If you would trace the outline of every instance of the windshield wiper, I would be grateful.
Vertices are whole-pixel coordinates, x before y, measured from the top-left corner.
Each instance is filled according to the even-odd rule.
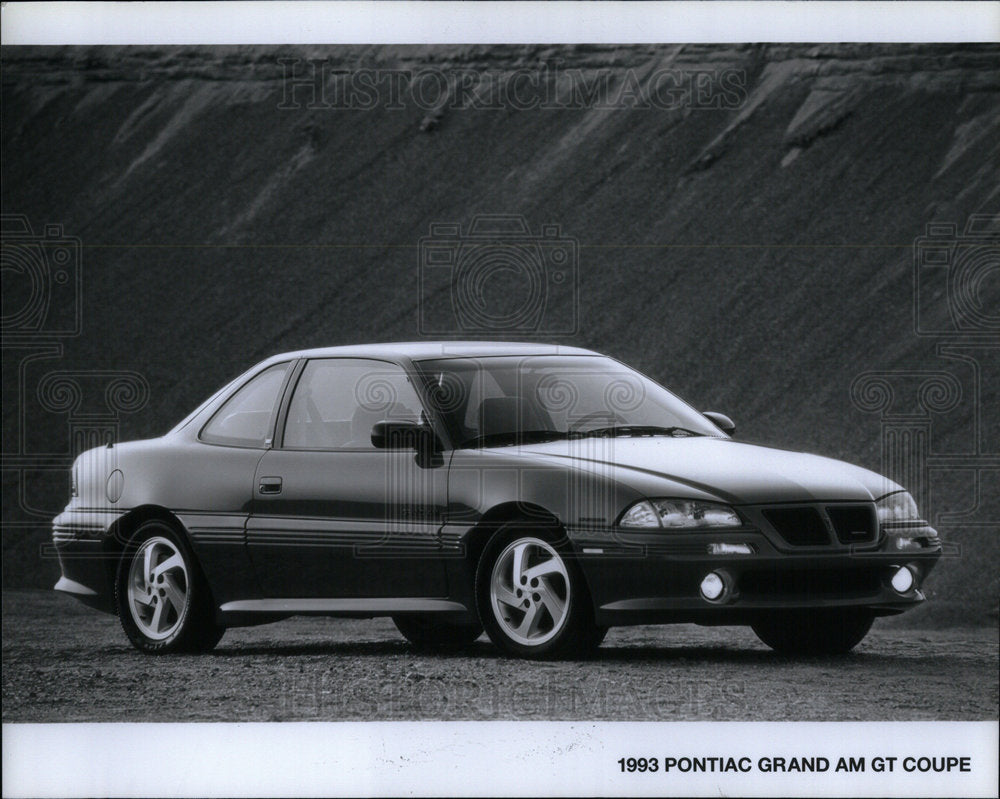
[[[566,439],[578,439],[594,437],[634,437],[657,436],[686,437],[703,436],[707,434],[678,426],[667,427],[648,425],[615,425],[582,431],[531,430],[521,431],[508,431],[472,437],[462,442],[461,448],[475,448],[536,443]]]
[[[571,434],[575,437],[610,437],[627,436],[632,437],[655,436],[676,436],[681,433],[685,437],[694,436],[705,436],[706,434],[678,426],[667,427],[648,425],[614,425]]]
[[[462,442],[461,448],[475,448],[495,446],[509,446],[528,443],[538,443],[568,438],[573,434],[554,430],[526,430],[524,431],[509,431],[475,436]]]

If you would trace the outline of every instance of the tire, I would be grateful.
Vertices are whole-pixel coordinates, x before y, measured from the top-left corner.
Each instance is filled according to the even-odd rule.
[[[194,556],[183,537],[171,526],[163,521],[153,520],[141,524],[126,546],[119,561],[115,583],[115,602],[122,627],[134,647],[147,654],[161,654],[210,651],[218,642],[226,630],[214,621],[214,607],[209,588]]]
[[[588,655],[598,646],[607,629],[595,626],[590,595],[576,561],[566,556],[566,548],[557,544],[548,536],[526,532],[511,523],[496,531],[484,549],[477,567],[475,593],[481,621],[491,640],[505,653],[527,658],[553,659]]]
[[[854,648],[867,635],[874,621],[873,613],[862,610],[817,610],[778,612],[762,618],[751,625],[753,630],[762,642],[778,652],[790,655],[828,655],[845,654]]]
[[[393,616],[392,619],[399,632],[418,649],[433,651],[458,651],[469,647],[484,631],[479,623],[465,624],[443,621],[430,614],[422,615],[409,615]]]

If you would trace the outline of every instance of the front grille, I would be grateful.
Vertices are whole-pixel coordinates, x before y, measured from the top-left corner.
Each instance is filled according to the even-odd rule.
[[[856,506],[830,506],[825,509],[831,521],[839,541],[844,545],[871,543],[876,540],[878,528],[878,520],[874,506],[868,505]]]
[[[788,543],[794,546],[818,546],[831,544],[830,537],[826,527],[817,509],[812,507],[795,507],[793,508],[772,508],[764,510],[763,514],[767,520]]]
[[[739,580],[740,593],[745,597],[763,599],[782,598],[824,598],[828,597],[845,598],[855,598],[877,595],[881,589],[881,582],[876,571],[857,569],[818,570],[816,569],[787,571],[753,571],[744,573]]]

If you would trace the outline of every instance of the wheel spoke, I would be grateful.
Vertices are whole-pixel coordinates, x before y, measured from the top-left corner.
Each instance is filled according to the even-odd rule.
[[[140,604],[146,606],[152,605],[152,596],[149,592],[142,593],[135,591],[133,595],[134,600]]]
[[[526,570],[524,574],[529,581],[536,578],[540,578],[546,575],[553,574],[564,574],[559,562],[556,558],[552,558]]]
[[[532,603],[526,611],[524,617],[516,630],[519,635],[528,638],[536,632],[539,619],[538,606]]]
[[[521,543],[515,547],[513,551],[512,570],[513,584],[516,586],[521,583],[521,578],[524,572],[525,557],[528,545],[527,543]]]
[[[156,604],[150,624],[153,630],[158,633],[161,632],[166,620],[166,603],[161,601]]]
[[[556,593],[547,579],[541,579],[537,590],[541,598],[541,604],[546,607],[552,618],[554,624],[557,624],[565,612],[565,603]]]
[[[165,599],[174,609],[178,616],[179,616],[183,608],[185,599],[185,593],[179,588],[172,575],[166,575],[162,584],[165,594]]]
[[[145,584],[147,588],[153,581],[153,562],[154,546],[151,545],[146,547],[144,554],[143,577]]]
[[[513,607],[520,607],[521,601],[515,594],[504,586],[498,584],[495,588],[496,597],[500,602]]]
[[[153,575],[157,577],[172,569],[179,568],[183,570],[184,564],[182,557],[176,553],[158,565],[153,570]]]

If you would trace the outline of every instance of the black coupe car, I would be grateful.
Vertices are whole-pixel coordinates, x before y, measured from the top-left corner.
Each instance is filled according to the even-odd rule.
[[[468,645],[484,632],[507,653],[531,657],[568,656],[595,648],[612,625],[683,622],[711,625],[749,624],[766,644],[785,653],[847,652],[864,637],[876,616],[898,613],[923,601],[920,586],[942,552],[939,540],[902,487],[873,472],[831,459],[736,442],[732,421],[718,413],[700,413],[655,382],[609,357],[573,347],[501,343],[424,342],[329,348],[275,355],[221,389],[162,438],[89,449],[73,463],[71,503],[53,522],[62,573],[56,589],[117,617],[135,647],[153,653],[211,649],[229,626],[258,624],[301,614],[359,617],[391,616],[402,635],[421,647],[452,648]]]

